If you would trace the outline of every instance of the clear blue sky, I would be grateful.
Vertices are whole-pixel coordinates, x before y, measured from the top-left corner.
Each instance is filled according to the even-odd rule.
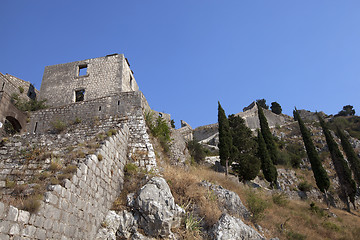
[[[292,114],[293,108],[323,111],[328,114],[336,113],[349,103],[360,114],[359,90],[360,82],[360,1],[328,0],[196,0],[171,1],[167,0],[99,1],[0,0],[1,11],[0,18],[0,72],[11,74],[33,83],[39,90],[45,66],[104,56],[113,53],[124,53],[129,60],[137,82],[153,109],[170,113],[179,127],[179,120],[183,119],[194,127],[217,122],[217,101],[220,101],[227,114],[236,113],[256,99],[265,98],[268,104],[275,101],[281,104],[285,114]]]

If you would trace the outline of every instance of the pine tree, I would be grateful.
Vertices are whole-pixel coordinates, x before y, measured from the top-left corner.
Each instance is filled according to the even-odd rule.
[[[272,102],[271,105],[271,111],[276,114],[278,115],[282,113],[282,109],[280,104],[276,102]]]
[[[262,135],[261,131],[258,129],[258,155],[261,161],[261,168],[263,172],[265,178],[269,183],[270,181],[271,187],[277,182],[277,170],[275,166],[273,164],[267,149],[266,144]]]
[[[311,139],[311,135],[310,133],[304,124],[298,112],[295,107],[294,114],[294,119],[297,119],[299,125],[303,140],[306,150],[308,158],[310,162],[316,183],[316,184],[320,191],[324,193],[325,198],[328,205],[329,207],[329,203],[327,199],[327,192],[329,188],[330,184],[330,181],[328,175],[326,171],[323,167],[321,161],[313,143]]]
[[[360,184],[360,160],[354,150],[349,141],[348,137],[346,137],[343,131],[338,127],[337,128],[337,133],[339,137],[341,140],[341,144],[344,151],[351,166],[352,171],[354,175],[354,179],[356,180],[358,187]]]
[[[270,131],[267,120],[264,114],[262,107],[261,108],[258,104],[258,115],[261,129],[262,135],[266,144],[270,157],[273,163],[273,164],[277,164],[278,152],[278,150],[273,137]]]
[[[240,116],[230,115],[228,118],[231,131],[233,145],[235,148],[231,156],[233,164],[232,165],[233,170],[237,173],[240,181],[247,181],[252,180],[258,175],[260,168],[261,164],[260,159],[256,156],[257,150],[257,144],[255,139],[253,138],[251,130],[245,125],[245,121]]]
[[[233,147],[230,129],[228,120],[224,111],[220,104],[220,102],[218,102],[218,120],[219,140],[219,148],[220,162],[222,166],[225,166],[225,170],[226,170],[225,174],[228,175],[228,169],[230,163],[231,165],[230,159],[231,155],[231,151],[233,151]]]
[[[320,115],[318,115],[319,121],[324,133],[333,164],[339,180],[342,193],[342,199],[347,206],[347,209],[350,213],[350,207],[348,197],[356,209],[355,204],[356,184],[352,177],[350,169],[342,154],[339,149],[337,144],[333,138],[329,129],[327,125],[324,121]]]

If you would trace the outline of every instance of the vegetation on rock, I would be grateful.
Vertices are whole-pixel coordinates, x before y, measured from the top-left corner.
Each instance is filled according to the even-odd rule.
[[[276,184],[277,178],[277,172],[276,168],[271,160],[270,156],[266,147],[266,145],[264,139],[260,130],[258,130],[258,155],[261,160],[261,165],[262,171],[266,180],[272,185]]]
[[[329,129],[327,125],[320,115],[318,116],[321,126],[323,130],[333,163],[338,177],[340,182],[340,186],[342,194],[341,193],[340,198],[347,204],[347,209],[350,213],[349,201],[355,206],[356,184],[352,177],[350,169],[342,154],[339,149],[337,144],[333,138]]]
[[[257,155],[257,143],[252,134],[251,130],[245,125],[245,121],[240,116],[230,115],[228,119],[231,132],[232,141],[233,145],[233,150],[231,156],[233,164],[232,165],[233,170],[237,173],[240,181],[244,181],[253,180],[258,174],[261,166],[261,162]]]
[[[295,108],[294,113],[294,118],[297,119],[300,129],[303,140],[307,154],[308,158],[310,162],[313,173],[315,178],[316,184],[320,191],[324,193],[326,198],[327,196],[327,192],[330,186],[330,181],[327,173],[322,164],[318,154],[312,141],[310,132],[309,131],[306,127],[301,118],[297,110]]]
[[[272,102],[271,105],[271,111],[276,114],[278,115],[282,113],[282,109],[280,104],[276,102]]]
[[[228,170],[229,166],[232,162],[231,161],[231,152],[234,150],[232,142],[231,132],[228,119],[227,118],[224,110],[221,106],[219,101],[218,104],[218,118],[219,140],[219,149],[220,161],[221,165],[225,166],[226,170],[225,174],[228,175]]]
[[[277,164],[278,160],[278,150],[274,140],[274,138],[270,131],[267,120],[265,116],[261,106],[259,104],[258,106],[258,115],[260,123],[261,131],[263,137],[271,159],[273,163],[273,164]]]

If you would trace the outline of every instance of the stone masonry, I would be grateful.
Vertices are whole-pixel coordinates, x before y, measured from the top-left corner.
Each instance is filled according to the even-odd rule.
[[[84,101],[91,100],[111,95],[116,93],[125,92],[138,91],[139,89],[129,65],[123,54],[114,54],[103,57],[50,66],[45,67],[43,78],[40,90],[40,99],[46,99],[49,106],[56,107],[67,105],[76,102],[75,95],[75,91],[84,90]]]
[[[124,177],[123,169],[129,160],[151,172],[156,167],[155,153],[148,134],[144,116],[148,112],[152,111],[156,116],[160,116],[170,123],[170,115],[151,110],[144,96],[139,90],[128,62],[122,54],[112,54],[104,57],[46,67],[40,93],[40,100],[46,99],[50,108],[36,111],[30,114],[30,120],[26,127],[27,133],[1,141],[1,150],[4,154],[0,160],[0,188],[4,188],[5,180],[11,179],[20,185],[49,166],[49,162],[46,158],[43,162],[22,161],[11,157],[23,148],[34,146],[38,143],[45,147],[53,149],[53,153],[62,151],[73,143],[82,144],[100,131],[108,129],[116,129],[116,133],[103,142],[94,154],[89,153],[85,158],[75,161],[77,168],[76,173],[70,179],[64,179],[62,185],[49,185],[38,213],[31,213],[0,202],[0,239],[94,239],[96,233],[115,199],[120,193],[123,185]],[[56,120],[65,123],[70,132],[65,134],[55,134],[53,124]]]

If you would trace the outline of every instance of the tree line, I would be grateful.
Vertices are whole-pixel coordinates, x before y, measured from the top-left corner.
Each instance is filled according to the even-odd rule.
[[[250,129],[245,125],[245,121],[241,117],[233,115],[226,116],[225,112],[219,101],[218,104],[219,144],[220,163],[225,167],[225,174],[228,175],[230,165],[233,171],[238,177],[240,181],[245,181],[252,180],[258,175],[261,170],[266,180],[270,183],[270,187],[277,186],[277,174],[276,165],[278,164],[279,152],[275,139],[270,130],[263,109],[265,101],[257,100],[258,112],[260,127],[257,131],[257,137],[254,137]],[[356,184],[360,185],[360,161],[344,131],[337,125],[336,134],[340,138],[342,148],[346,155],[347,162],[341,152],[326,121],[318,114],[318,118],[325,137],[336,174],[339,179],[341,194],[339,194],[340,199],[345,203],[350,213],[350,202],[356,209],[355,202],[355,197],[357,188]],[[305,125],[296,107],[294,113],[294,118],[298,123],[307,154],[316,184],[319,190],[324,193],[325,200],[329,207],[328,194],[330,183],[329,176],[322,163],[311,138],[311,134]],[[343,109],[337,116],[350,116],[356,114],[351,105],[347,105]]]

